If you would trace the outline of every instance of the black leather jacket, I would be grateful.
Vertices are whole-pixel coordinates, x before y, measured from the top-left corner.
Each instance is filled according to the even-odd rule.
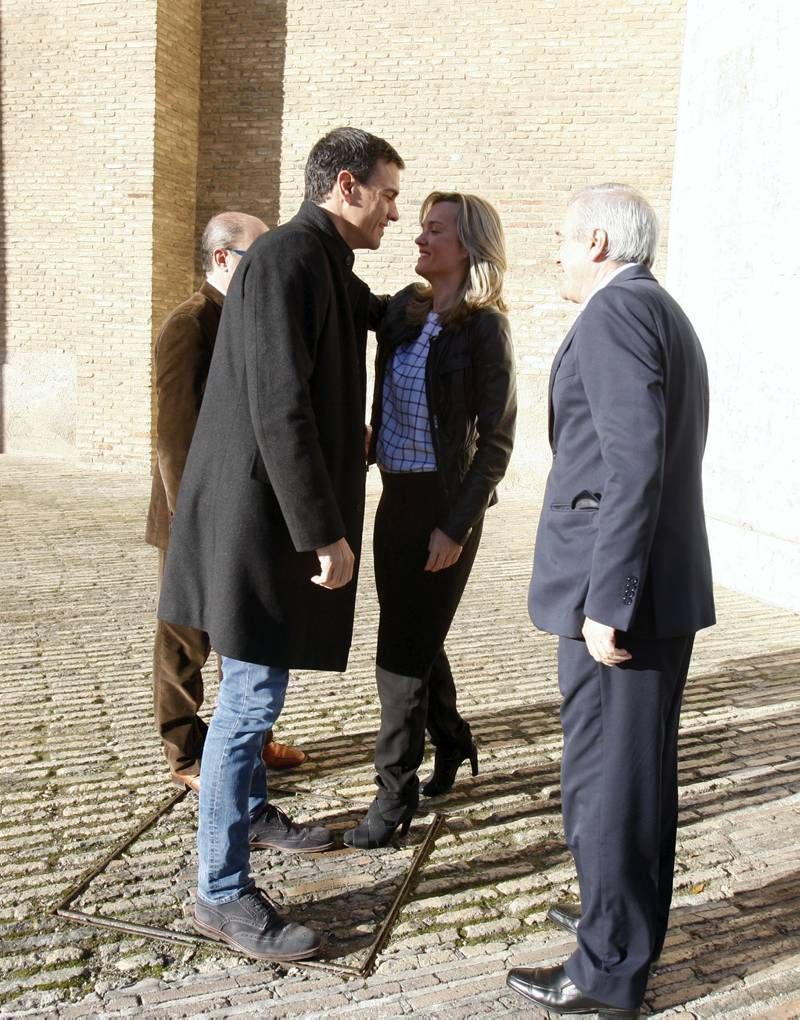
[[[516,415],[515,367],[508,320],[502,313],[486,309],[477,311],[455,328],[445,327],[431,342],[426,369],[426,392],[431,433],[437,465],[447,496],[447,514],[438,526],[450,537],[463,545],[473,525],[480,520],[488,506],[497,502],[495,489],[505,473],[512,450]],[[392,297],[371,297],[369,322],[377,337],[374,395],[371,420],[372,436],[367,462],[375,463],[375,448],[381,424],[385,372],[395,350],[402,344],[415,340],[422,324],[408,321],[407,305],[414,292],[414,284]]]

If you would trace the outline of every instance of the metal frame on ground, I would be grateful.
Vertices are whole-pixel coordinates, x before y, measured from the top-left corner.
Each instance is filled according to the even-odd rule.
[[[186,796],[189,788],[184,788],[162,803],[157,809],[121,840],[99,861],[87,870],[75,884],[69,888],[53,909],[52,913],[69,921],[101,927],[162,941],[219,948],[219,943],[199,935],[186,934],[172,929],[137,924],[100,914],[91,914],[70,909],[71,905],[108,866],[164,815]],[[299,961],[290,963],[270,962],[283,967],[299,967],[336,973],[345,976],[365,977],[371,974],[416,878],[432,849],[445,816],[436,812],[422,842],[417,848],[404,879],[368,950],[365,960],[359,967],[332,962],[316,961]]]

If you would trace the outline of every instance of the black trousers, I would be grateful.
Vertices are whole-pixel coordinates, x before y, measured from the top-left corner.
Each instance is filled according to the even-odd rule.
[[[374,533],[374,564],[380,616],[376,658],[378,691],[381,705],[381,724],[376,744],[375,761],[380,812],[390,822],[411,814],[418,801],[418,768],[423,758],[426,727],[436,747],[467,753],[471,740],[470,729],[457,710],[455,684],[443,645],[469,577],[480,540],[482,520],[473,528],[455,565],[434,573],[425,571],[430,535],[440,519],[445,499],[438,473],[383,474],[383,492],[376,514]]]
[[[637,1008],[643,999],[650,962],[660,954],[667,928],[672,893],[678,808],[677,749],[680,707],[693,644],[693,636],[666,639],[620,634],[617,643],[631,653],[633,659],[619,667],[606,667],[592,660],[584,642],[561,637],[559,644],[559,684],[562,696],[561,716],[564,739],[562,763],[562,809],[567,843],[574,857],[580,888],[582,910],[577,949],[565,964],[568,975],[583,992],[620,1008]]]

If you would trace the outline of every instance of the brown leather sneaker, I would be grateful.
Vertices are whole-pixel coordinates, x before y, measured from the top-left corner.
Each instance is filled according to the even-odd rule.
[[[286,770],[298,767],[307,760],[307,753],[297,748],[272,740],[264,745],[262,752],[262,759],[267,767],[274,770]]]
[[[172,772],[170,775],[171,780],[177,784],[186,786],[192,791],[199,795],[200,791],[200,778],[199,774],[189,774]]]

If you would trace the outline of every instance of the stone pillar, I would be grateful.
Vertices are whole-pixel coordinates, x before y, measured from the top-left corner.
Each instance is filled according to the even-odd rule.
[[[155,92],[152,252],[151,339],[154,344],[163,321],[172,309],[195,290],[196,212],[200,90],[201,37],[201,0],[158,0]],[[148,428],[154,451],[155,429],[155,388],[148,373],[148,394],[151,400]]]
[[[800,40],[800,9],[793,0],[729,3],[724,0],[689,0],[673,182],[667,284],[692,318],[707,354],[712,392],[710,433],[705,465],[705,494],[716,581],[788,608],[800,609],[800,444],[797,439],[800,348],[797,338],[800,214],[795,156],[799,91],[795,68]]]
[[[211,216],[231,208],[259,217],[270,226],[278,224],[284,72],[286,37],[286,0],[229,0],[223,5],[207,2],[203,5],[196,233],[198,237]],[[317,17],[323,8],[315,7]]]

